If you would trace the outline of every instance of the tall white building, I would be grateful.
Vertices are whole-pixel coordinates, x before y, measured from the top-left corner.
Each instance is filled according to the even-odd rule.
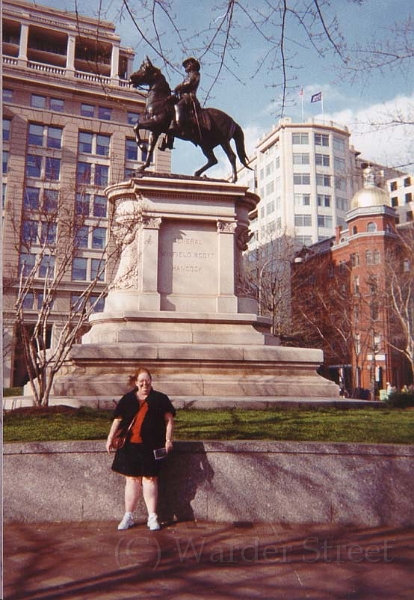
[[[350,133],[346,127],[327,121],[322,122],[315,119],[304,123],[295,123],[289,118],[284,118],[257,144],[255,154],[250,163],[255,172],[242,168],[238,179],[261,197],[256,216],[251,225],[253,237],[249,246],[251,250],[267,244],[280,235],[286,235],[295,239],[298,247],[315,243],[333,236],[336,226],[343,225],[353,196],[362,184],[362,171],[357,151],[349,143]]]

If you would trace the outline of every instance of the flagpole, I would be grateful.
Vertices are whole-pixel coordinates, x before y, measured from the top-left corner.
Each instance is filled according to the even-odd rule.
[[[302,124],[304,121],[304,97],[303,90],[302,88],[301,101],[301,108]]]
[[[324,125],[324,110],[323,97],[323,93],[321,93],[321,101],[322,117],[322,121]]]

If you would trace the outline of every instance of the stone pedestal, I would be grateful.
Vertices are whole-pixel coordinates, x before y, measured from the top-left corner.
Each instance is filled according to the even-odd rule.
[[[295,396],[299,398],[338,397],[337,386],[317,375],[316,370],[322,361],[321,350],[284,348],[270,332],[271,320],[257,316],[257,304],[254,299],[243,296],[240,284],[242,280],[242,254],[248,239],[249,215],[260,199],[244,187],[225,182],[189,177],[146,175],[108,188],[106,193],[115,210],[117,227],[115,232],[124,242],[123,253],[105,304],[105,312],[91,316],[91,329],[71,352],[69,362],[54,383],[54,394],[68,396],[121,396],[128,375],[143,363],[153,372],[156,387],[174,397],[191,400],[198,397],[250,397]]]

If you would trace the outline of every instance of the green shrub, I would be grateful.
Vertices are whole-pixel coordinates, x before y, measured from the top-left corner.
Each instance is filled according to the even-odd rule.
[[[385,401],[388,407],[395,408],[401,408],[414,407],[414,393],[395,392],[390,395]]]
[[[12,387],[10,388],[3,388],[3,397],[6,397],[19,396],[23,395],[23,387]]]

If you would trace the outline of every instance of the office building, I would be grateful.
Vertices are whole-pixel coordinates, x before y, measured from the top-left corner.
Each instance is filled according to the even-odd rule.
[[[134,52],[123,47],[113,24],[80,15],[18,0],[4,0],[2,4],[3,20],[3,234],[4,316],[4,386],[22,385],[27,379],[17,340],[19,334],[14,323],[14,306],[21,269],[36,263],[36,243],[44,238],[47,223],[48,242],[52,244],[60,216],[56,214],[56,224],[50,226],[50,216],[57,206],[83,216],[84,222],[79,240],[79,251],[73,261],[72,269],[65,276],[51,316],[49,338],[52,346],[59,330],[59,325],[72,302],[79,296],[94,276],[108,237],[108,207],[104,190],[107,185],[129,179],[146,157],[145,150],[138,149],[134,136],[133,127],[144,108],[144,96],[129,86],[128,79],[133,69]],[[35,316],[43,299],[42,286],[47,270],[54,266],[39,264],[36,289],[26,297],[25,310]],[[152,159],[152,170],[170,173],[170,153],[156,150]],[[102,273],[102,286],[107,273]]]

